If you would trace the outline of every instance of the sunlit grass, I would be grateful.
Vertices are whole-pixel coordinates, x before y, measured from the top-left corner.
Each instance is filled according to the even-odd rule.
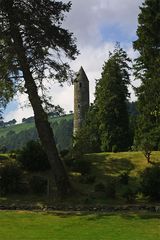
[[[4,240],[48,240],[76,240],[121,240],[160,240],[160,222],[159,216],[155,215],[137,214],[116,214],[100,215],[96,214],[90,215],[82,215],[78,216],[70,215],[57,215],[44,213],[22,212],[0,212],[0,238]]]
[[[103,172],[104,175],[118,175],[125,171],[129,173],[131,177],[132,176],[136,176],[141,172],[147,167],[151,166],[151,164],[148,164],[147,161],[142,152],[121,152],[119,153],[95,153],[86,155],[86,159],[92,163],[93,167],[93,171],[96,175],[98,172],[101,176]],[[160,162],[160,152],[156,151],[158,152],[152,152],[151,159],[154,162]]]

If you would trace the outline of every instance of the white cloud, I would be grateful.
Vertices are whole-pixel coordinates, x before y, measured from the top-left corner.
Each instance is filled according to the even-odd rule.
[[[95,45],[99,43],[103,40],[100,32],[102,27],[108,28],[110,26],[116,26],[121,28],[121,31],[125,31],[126,34],[131,36],[135,34],[136,27],[137,23],[137,18],[139,11],[139,7],[143,0],[135,0],[137,1],[131,0],[86,0],[88,1],[72,0],[72,11],[68,14],[65,25],[70,29],[71,29],[76,36],[78,41],[78,45],[82,46],[91,45],[91,44]]]
[[[70,63],[73,70],[78,71],[81,65],[83,66],[90,81],[90,92],[91,102],[94,98],[95,79],[100,78],[103,64],[107,60],[108,56],[108,51],[112,51],[114,46],[117,39],[112,39],[109,42],[110,36],[105,39],[101,31],[102,29],[106,30],[105,35],[110,34],[111,28],[115,31],[114,26],[120,30],[117,32],[123,32],[123,35],[127,37],[131,37],[135,36],[137,22],[137,18],[139,10],[139,6],[143,0],[89,0],[85,1],[77,0],[72,0],[72,9],[70,13],[68,13],[64,26],[68,28],[77,38],[77,44],[81,54],[78,57],[76,61]],[[62,107],[68,112],[69,110],[73,110],[73,86],[66,85],[62,88],[55,85],[51,87],[50,95],[52,95],[55,104],[58,104]],[[18,97],[18,102],[20,103],[20,107],[19,107],[5,116],[5,119],[9,120],[14,118],[19,121],[24,117],[29,117],[27,116],[33,115],[33,111],[29,108],[21,108],[26,100],[28,96],[24,95]],[[135,57],[136,53],[132,50],[131,43],[122,42],[122,47],[124,47],[127,51],[130,57]],[[116,31],[114,35],[116,38]],[[133,93],[132,96],[134,98]]]
[[[26,118],[33,115],[33,111],[29,104],[28,98],[27,94],[23,93],[25,94],[19,94],[15,97],[14,102],[15,100],[18,104],[18,107],[17,108],[10,111],[9,113],[5,114],[5,116],[4,120],[7,121],[11,120],[12,119],[16,119],[17,122],[20,123],[22,119],[22,118]]]

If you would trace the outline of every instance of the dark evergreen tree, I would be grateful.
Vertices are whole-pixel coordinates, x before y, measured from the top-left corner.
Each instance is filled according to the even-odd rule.
[[[104,64],[101,79],[98,81],[96,86],[95,101],[94,105],[97,110],[97,121],[99,125],[99,133],[101,144],[101,149],[104,151],[122,151],[127,150],[130,145],[129,122],[127,107],[127,99],[129,96],[128,89],[127,87],[130,82],[130,76],[129,72],[130,68],[128,64],[130,60],[127,56],[126,52],[117,44],[115,49],[113,53],[110,53],[109,60]]]
[[[41,142],[47,154],[57,187],[60,194],[67,194],[71,189],[67,174],[59,157],[52,130],[48,121],[48,117],[43,108],[42,101],[45,102],[44,95],[41,98],[38,93],[38,86],[44,91],[45,87],[42,81],[47,77],[54,80],[56,79],[61,83],[67,79],[70,72],[68,64],[61,61],[60,56],[65,56],[74,59],[77,51],[72,34],[63,28],[62,27],[62,23],[64,19],[64,13],[69,11],[71,6],[70,2],[66,4],[61,1],[43,0],[0,0],[0,70],[1,82],[4,82],[4,87],[9,82],[13,83],[14,88],[22,86],[21,91],[27,92],[31,104],[34,112],[35,122]],[[47,70],[48,74],[46,77],[46,71]]]
[[[74,152],[77,154],[81,154],[95,152],[100,152],[100,143],[98,127],[99,127],[99,123],[97,117],[97,110],[95,105],[93,104],[90,105],[85,121],[83,124],[81,128],[76,134],[74,141]]]
[[[160,70],[159,66],[160,62],[160,27],[159,29],[160,21],[160,0],[145,0],[140,9],[141,10],[138,19],[137,39],[133,45],[135,50],[138,50],[139,55],[135,63],[135,77],[141,80],[141,85],[137,88],[138,104],[139,112],[140,112],[138,125],[138,129],[136,139],[140,142],[145,142],[146,144],[146,139],[151,142],[152,148],[157,148],[159,139],[155,136],[160,133],[160,93]],[[155,143],[153,147],[153,142]]]

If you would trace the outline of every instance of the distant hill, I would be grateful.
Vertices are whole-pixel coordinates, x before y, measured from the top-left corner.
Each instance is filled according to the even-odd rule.
[[[10,126],[6,127],[1,127],[0,130],[0,146],[6,146],[7,150],[19,149],[23,147],[28,141],[33,139],[34,140],[38,139],[38,135],[36,130],[34,121],[33,121],[29,123],[23,123]],[[73,114],[63,116],[59,117],[50,117],[49,120],[53,129],[57,146],[60,150],[66,149],[70,146],[72,141],[73,125]]]

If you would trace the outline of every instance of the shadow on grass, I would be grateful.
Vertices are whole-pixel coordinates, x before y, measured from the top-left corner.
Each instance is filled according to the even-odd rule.
[[[106,162],[106,168],[105,166],[106,171],[112,174],[117,174],[123,172],[121,171],[125,171],[129,173],[129,172],[135,168],[135,167],[131,161],[127,159],[123,158],[117,159],[110,158],[112,159],[108,159]]]
[[[119,174],[125,171],[129,173],[131,170],[135,169],[135,167],[131,160],[124,158],[111,158],[106,155],[105,158],[102,154],[102,156],[98,156],[98,158],[95,158],[94,161],[93,167],[95,172],[99,172],[104,171],[108,174]]]
[[[139,220],[137,219],[145,220],[156,219],[160,219],[160,214],[156,213],[140,212],[131,212],[125,213],[121,212],[107,213],[100,213],[82,212],[62,212],[49,212],[50,215],[55,215],[61,218],[68,218],[77,216],[82,217],[86,217],[88,221],[96,221],[104,219],[107,217],[114,217],[118,216],[122,218],[122,219],[131,220]],[[43,214],[48,214],[47,212]]]

